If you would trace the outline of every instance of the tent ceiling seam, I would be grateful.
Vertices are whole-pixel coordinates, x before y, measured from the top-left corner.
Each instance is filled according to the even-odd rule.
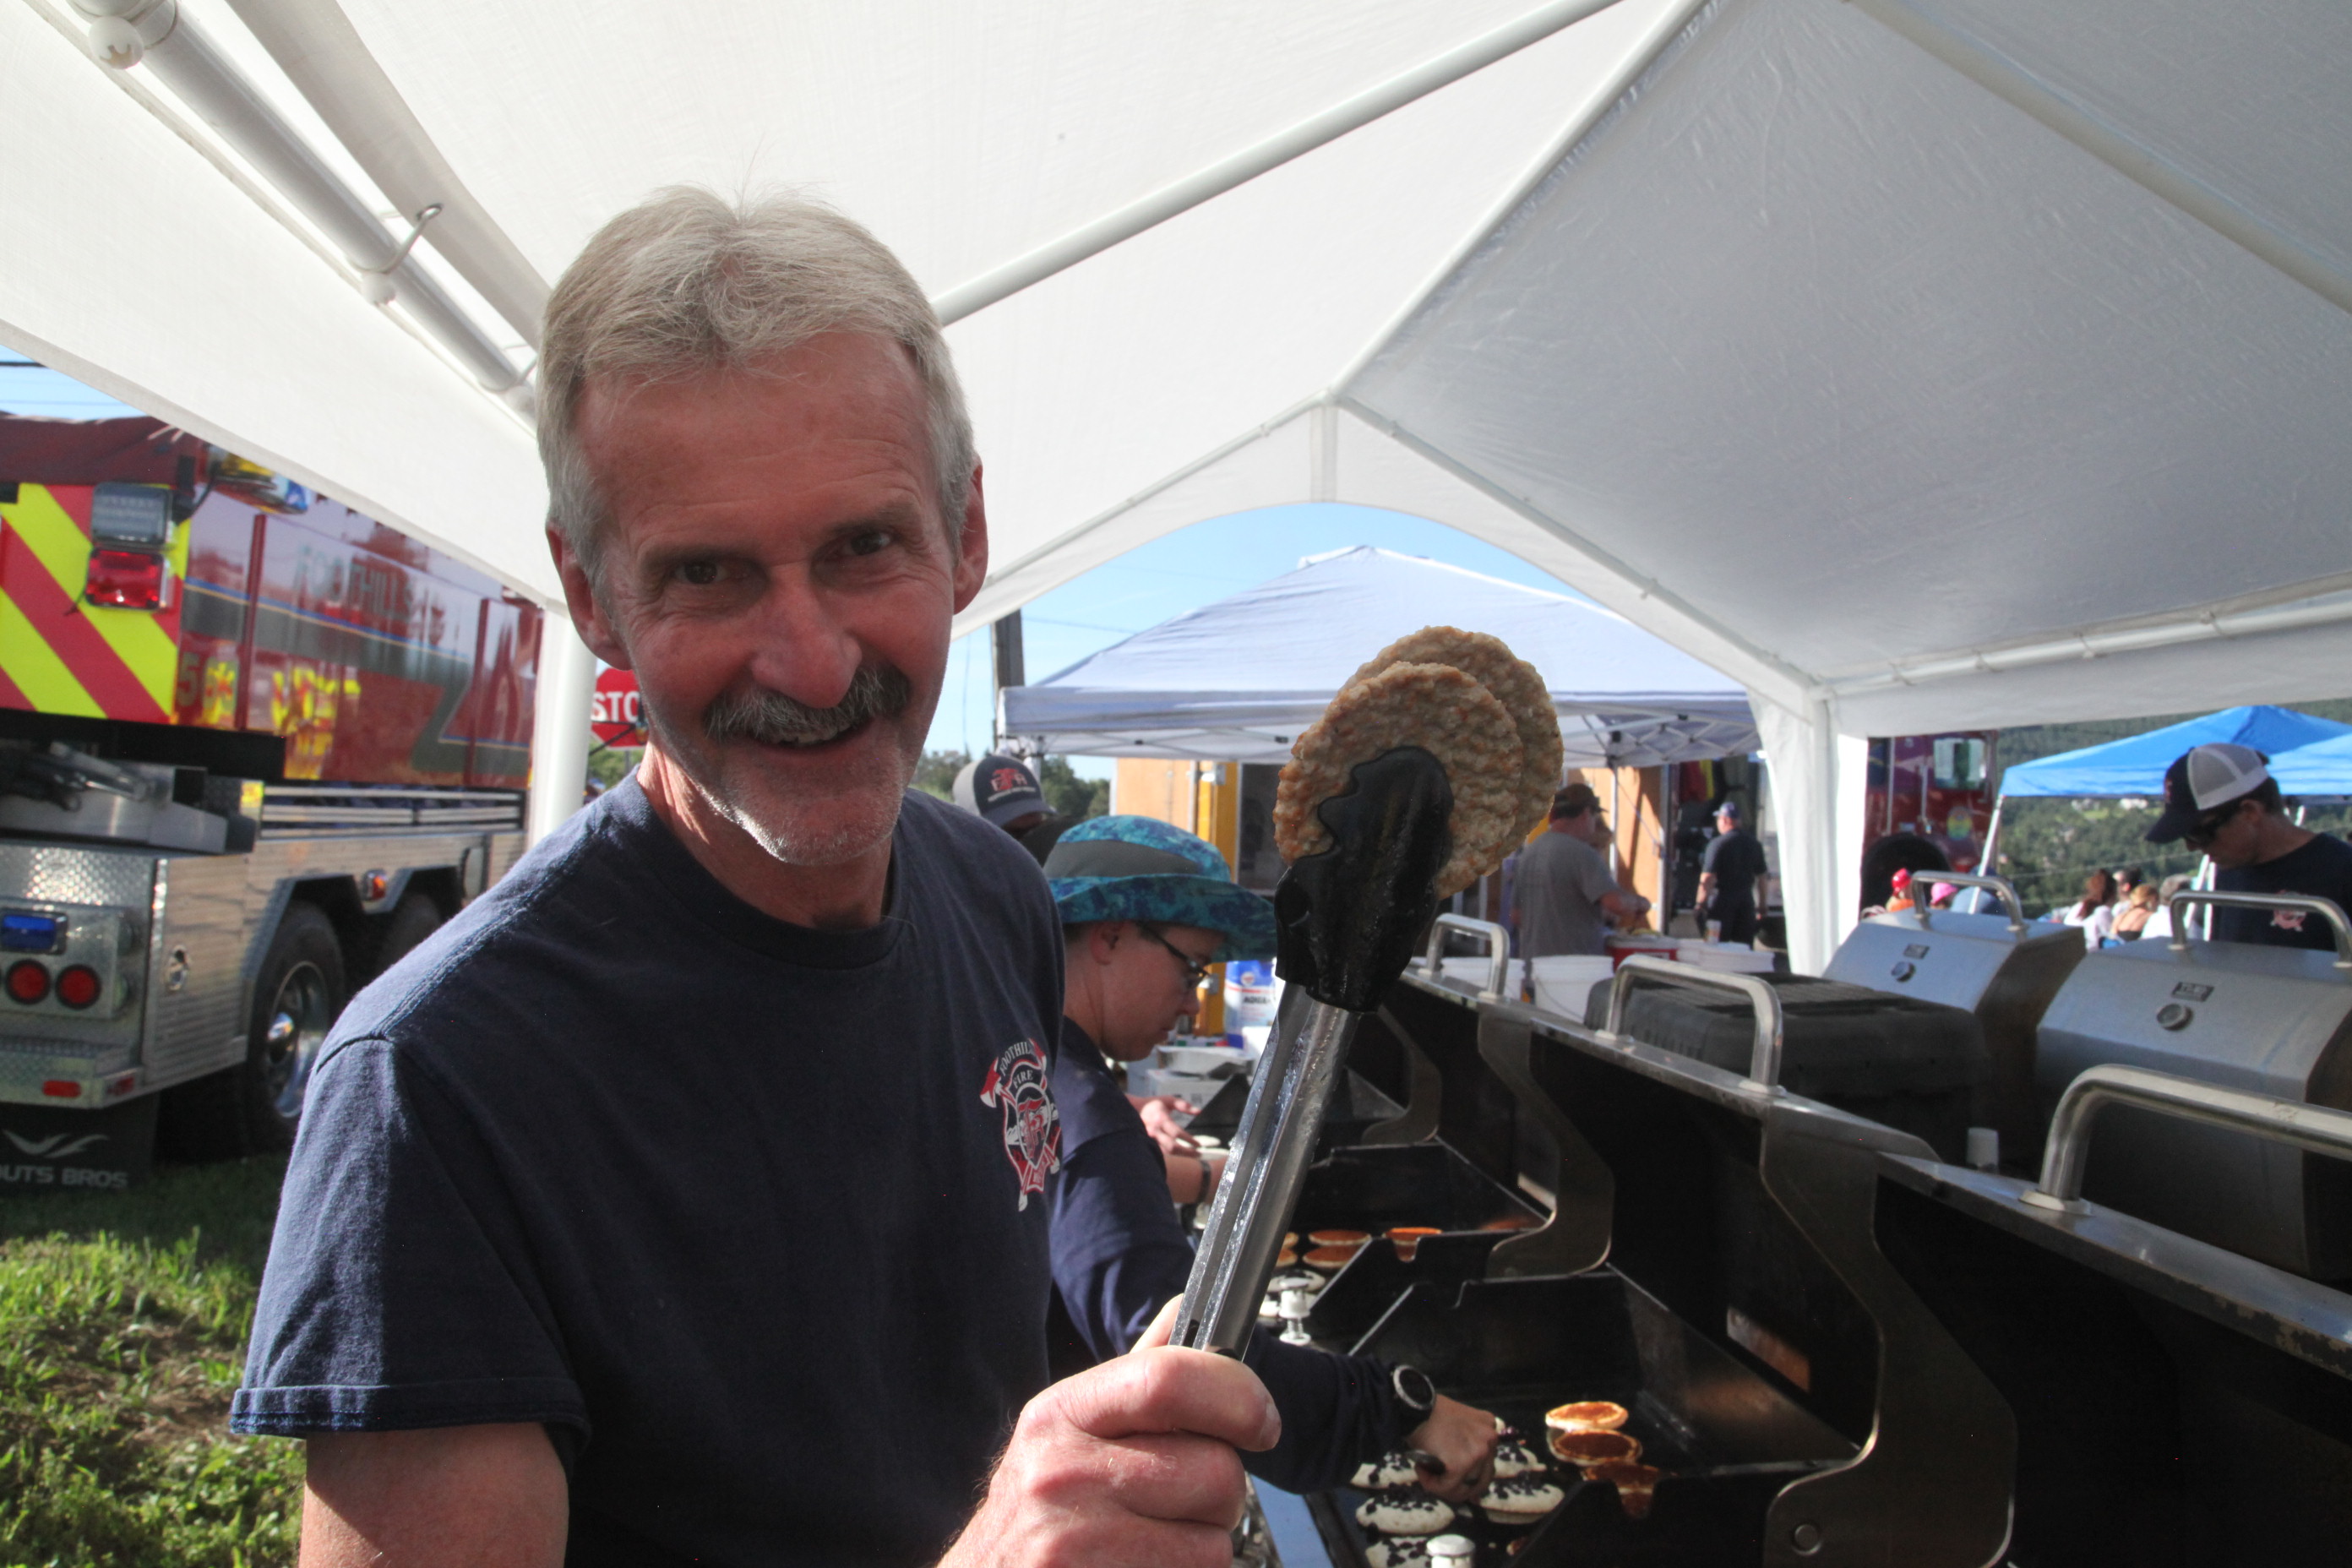
[[[1184,176],[939,296],[933,306],[944,326],[970,316],[1476,72],[1614,5],[1618,0],[1551,0],[1533,10],[1286,128],[1191,175]]]
[[[2180,170],[1992,47],[1919,12],[1905,0],[1850,0],[1861,11],[2135,184],[2344,310],[2352,311],[2352,279],[2290,236],[2195,177]]]
[[[1514,179],[1503,197],[1489,208],[1334,379],[1335,392],[1345,392],[1401,333],[1453,276],[1456,276],[1560,165],[1580,153],[1583,145],[1641,91],[1649,77],[1678,42],[1706,25],[1699,13],[1719,8],[1720,0],[1679,0],[1652,26],[1545,148]]]
[[[1342,393],[1338,402],[1376,430],[1545,531],[1640,596],[1727,644],[1753,665],[1748,671],[1725,671],[1749,685],[1775,688],[1769,695],[1785,706],[1799,706],[1820,689],[1814,679],[1685,601],[1656,580],[1641,576],[1621,560],[1544,510],[1352,396]]]

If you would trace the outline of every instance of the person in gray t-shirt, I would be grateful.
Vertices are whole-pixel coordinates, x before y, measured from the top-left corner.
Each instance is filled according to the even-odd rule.
[[[1608,921],[1631,921],[1651,909],[1648,900],[1618,886],[1601,845],[1606,836],[1595,793],[1580,781],[1557,792],[1550,809],[1549,829],[1517,855],[1510,910],[1520,957],[1602,953]]]

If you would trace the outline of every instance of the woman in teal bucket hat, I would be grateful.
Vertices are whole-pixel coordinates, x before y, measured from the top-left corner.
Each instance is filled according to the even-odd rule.
[[[1199,1009],[1198,988],[1210,963],[1272,955],[1277,931],[1269,901],[1236,885],[1221,853],[1198,837],[1153,819],[1118,815],[1087,820],[1069,828],[1044,862],[1066,935],[1065,1020],[1051,1084],[1062,1124],[1061,1168],[1050,1181],[1056,1374],[1125,1352],[1189,1277],[1193,1254],[1171,1196],[1167,1161],[1103,1058],[1138,1061]],[[1416,1371],[1284,1343],[1262,1329],[1254,1332],[1243,1359],[1262,1379],[1283,1417],[1282,1437],[1273,1450],[1241,1456],[1250,1472],[1294,1492],[1344,1484],[1360,1467],[1403,1446],[1435,1455],[1445,1468],[1423,1481],[1437,1496],[1465,1501],[1486,1487],[1496,1431],[1490,1415],[1436,1394]]]

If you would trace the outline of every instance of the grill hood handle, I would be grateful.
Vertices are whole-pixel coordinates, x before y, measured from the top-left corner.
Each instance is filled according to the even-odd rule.
[[[2315,896],[2294,894],[2268,894],[2192,889],[2177,892],[2165,907],[2173,911],[2170,947],[2176,952],[2186,951],[2188,938],[2179,910],[2185,906],[2202,904],[2214,907],[2316,913],[2330,925],[2334,936],[2336,970],[2352,970],[2352,928],[2343,910],[2331,900]]]
[[[2111,1062],[2089,1067],[2067,1087],[2053,1114],[2039,1184],[2021,1195],[2029,1205],[2069,1213],[2084,1211],[2081,1191],[2093,1122],[2106,1105],[2120,1104],[2231,1130],[2338,1159],[2352,1160],[2352,1112],[2225,1088],[2202,1081]]]
[[[1948,871],[1916,872],[1914,877],[1929,884],[1943,883],[1960,888],[1978,888],[1993,892],[2005,908],[2012,934],[2021,934],[2027,929],[2021,900],[2013,885],[2007,879],[1992,875]],[[1921,930],[1929,929],[1930,901],[1915,903],[1914,911]]]
[[[1504,999],[1510,953],[1510,939],[1507,929],[1496,923],[1453,913],[1439,914],[1431,925],[1428,948],[1423,961],[1425,974],[1433,982],[1442,979],[1442,952],[1445,931],[1457,931],[1480,938],[1486,943],[1490,972],[1479,994],[1480,1001]]]
[[[1636,982],[1645,975],[1675,984],[1727,991],[1748,1000],[1755,1016],[1755,1037],[1748,1076],[1739,1085],[1746,1092],[1774,1097],[1785,1093],[1779,1081],[1784,1038],[1784,1016],[1779,992],[1755,975],[1706,970],[1675,961],[1635,955],[1624,959],[1612,980],[1601,1037],[1615,1043],[1621,1037],[1629,994]]]

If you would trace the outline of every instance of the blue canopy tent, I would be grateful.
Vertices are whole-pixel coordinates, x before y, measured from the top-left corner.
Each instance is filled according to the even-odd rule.
[[[2352,726],[2279,707],[2242,705],[2137,735],[2045,757],[2003,771],[2000,797],[2071,797],[2161,796],[2164,773],[2174,760],[2196,744],[2231,742],[2251,747],[2274,758],[2296,750],[2352,736]],[[2326,793],[2340,793],[2352,779],[2352,766],[2345,766],[2326,787]],[[2281,787],[2290,793],[2318,793],[2315,789],[2293,789],[2282,777]],[[2337,754],[2352,764],[2352,751]]]
[[[2352,795],[2352,732],[2272,755],[2270,771],[2284,793],[2292,795]]]

